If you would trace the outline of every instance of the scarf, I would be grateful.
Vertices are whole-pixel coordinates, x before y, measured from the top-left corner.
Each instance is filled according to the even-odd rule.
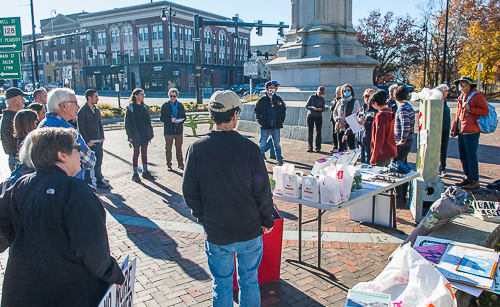
[[[177,100],[175,106],[172,102],[171,100],[170,103],[170,104],[172,108],[172,116],[177,119],[177,115],[178,111],[177,107],[178,105],[178,104]]]
[[[341,100],[341,116],[343,120],[345,117],[345,109],[347,105],[352,99],[353,98],[351,95],[350,97],[344,98]]]

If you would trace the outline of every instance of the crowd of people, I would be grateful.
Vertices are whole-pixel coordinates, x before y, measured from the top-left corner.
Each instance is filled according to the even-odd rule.
[[[62,305],[82,306],[97,305],[110,283],[122,284],[124,277],[115,259],[110,256],[103,208],[92,185],[104,189],[109,188],[102,175],[104,131],[98,103],[99,97],[97,90],[89,89],[85,92],[86,103],[80,108],[74,92],[67,88],[55,89],[48,93],[41,89],[34,92],[35,102],[23,110],[25,93],[15,87],[6,91],[7,106],[1,121],[2,146],[9,157],[9,168],[20,173],[0,197],[0,227],[10,246],[10,254],[4,280],[2,306],[41,305]],[[217,128],[188,147],[185,161],[182,154],[183,126],[186,115],[183,105],[178,101],[179,91],[173,88],[168,91],[169,99],[162,105],[160,119],[164,125],[165,153],[168,172],[172,170],[172,150],[175,142],[177,167],[184,172],[182,187],[185,203],[206,230],[205,249],[213,279],[213,305],[231,305],[236,256],[240,301],[253,306],[260,305],[257,271],[263,254],[262,234],[270,232],[274,227],[273,206],[268,174],[264,161],[269,149],[279,165],[284,164],[279,137],[286,118],[286,104],[276,93],[279,85],[275,80],[265,84],[266,92],[257,102],[253,111],[260,128],[259,146],[239,134],[235,129],[243,106],[233,91],[216,91],[209,100],[209,112]],[[405,163],[414,141],[415,113],[408,101],[408,90],[403,86],[390,86],[389,95],[383,90],[365,89],[362,101],[356,100],[353,86],[346,84],[336,89],[336,97],[330,105],[333,136],[332,152],[360,148],[361,162],[382,167],[400,161]],[[437,87],[443,94],[444,104],[440,167],[440,176],[446,176],[446,159],[449,136],[458,136],[459,155],[466,177],[455,185],[471,190],[480,187],[477,154],[480,132],[477,119],[488,114],[488,106],[471,78],[463,77],[455,82],[462,93],[459,97],[455,122],[451,125],[450,110],[445,100],[450,89],[444,84]],[[154,180],[155,176],[148,170],[148,146],[154,135],[144,90],[137,87],[131,94],[124,121],[128,142],[133,151],[133,182],[140,182],[138,159],[141,154],[143,179]],[[320,86],[307,102],[308,152],[321,152],[323,114],[326,110],[324,86]],[[355,134],[345,119],[353,114],[364,129]],[[407,185],[397,189],[398,204],[406,203]],[[50,278],[41,285],[32,275]]]

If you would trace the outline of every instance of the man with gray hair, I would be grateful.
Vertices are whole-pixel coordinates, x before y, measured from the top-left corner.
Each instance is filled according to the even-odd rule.
[[[395,83],[391,85],[388,90],[389,92],[389,99],[387,102],[388,107],[392,109],[394,113],[396,113],[398,108],[398,105],[396,100],[394,91],[398,88],[398,84],[396,83]]]
[[[24,107],[24,97],[28,95],[23,92],[23,91],[16,87],[10,87],[5,93],[7,109],[4,110],[1,121],[1,131],[2,145],[5,152],[9,157],[8,159],[9,163],[9,167],[12,172],[15,169],[18,161],[17,141],[14,135],[13,119],[18,111]]]
[[[45,119],[40,122],[37,128],[50,127],[58,127],[71,128],[76,129],[68,122],[76,120],[79,107],[74,91],[68,88],[58,88],[52,90],[48,95],[48,102],[47,104],[48,112]],[[96,160],[95,154],[87,145],[79,133],[77,142],[80,144],[81,152],[81,164],[82,168],[78,174],[74,177],[84,179],[85,170],[90,170],[95,166]]]

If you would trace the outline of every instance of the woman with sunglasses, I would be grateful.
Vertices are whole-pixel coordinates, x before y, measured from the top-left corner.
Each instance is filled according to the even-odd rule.
[[[153,131],[148,106],[144,104],[145,95],[144,90],[140,88],[135,88],[132,93],[127,107],[124,121],[129,143],[133,146],[134,151],[133,156],[133,175],[132,180],[135,182],[141,182],[138,172],[138,163],[139,153],[141,154],[143,169],[142,177],[145,179],[154,179],[154,176],[148,171],[147,164],[147,149],[149,143],[153,137]]]
[[[182,153],[183,133],[183,124],[186,118],[185,110],[182,103],[177,100],[179,92],[176,88],[171,88],[168,93],[170,99],[161,106],[161,115],[160,119],[164,124],[165,150],[167,167],[168,171],[172,171],[172,148],[175,140],[176,156],[179,169],[183,170],[184,166]]]

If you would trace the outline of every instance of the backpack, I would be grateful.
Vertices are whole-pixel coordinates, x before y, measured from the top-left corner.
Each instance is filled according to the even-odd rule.
[[[488,115],[479,118],[478,121],[481,133],[487,134],[492,133],[496,130],[498,123],[497,114],[495,109],[492,105],[488,103],[489,111]]]

